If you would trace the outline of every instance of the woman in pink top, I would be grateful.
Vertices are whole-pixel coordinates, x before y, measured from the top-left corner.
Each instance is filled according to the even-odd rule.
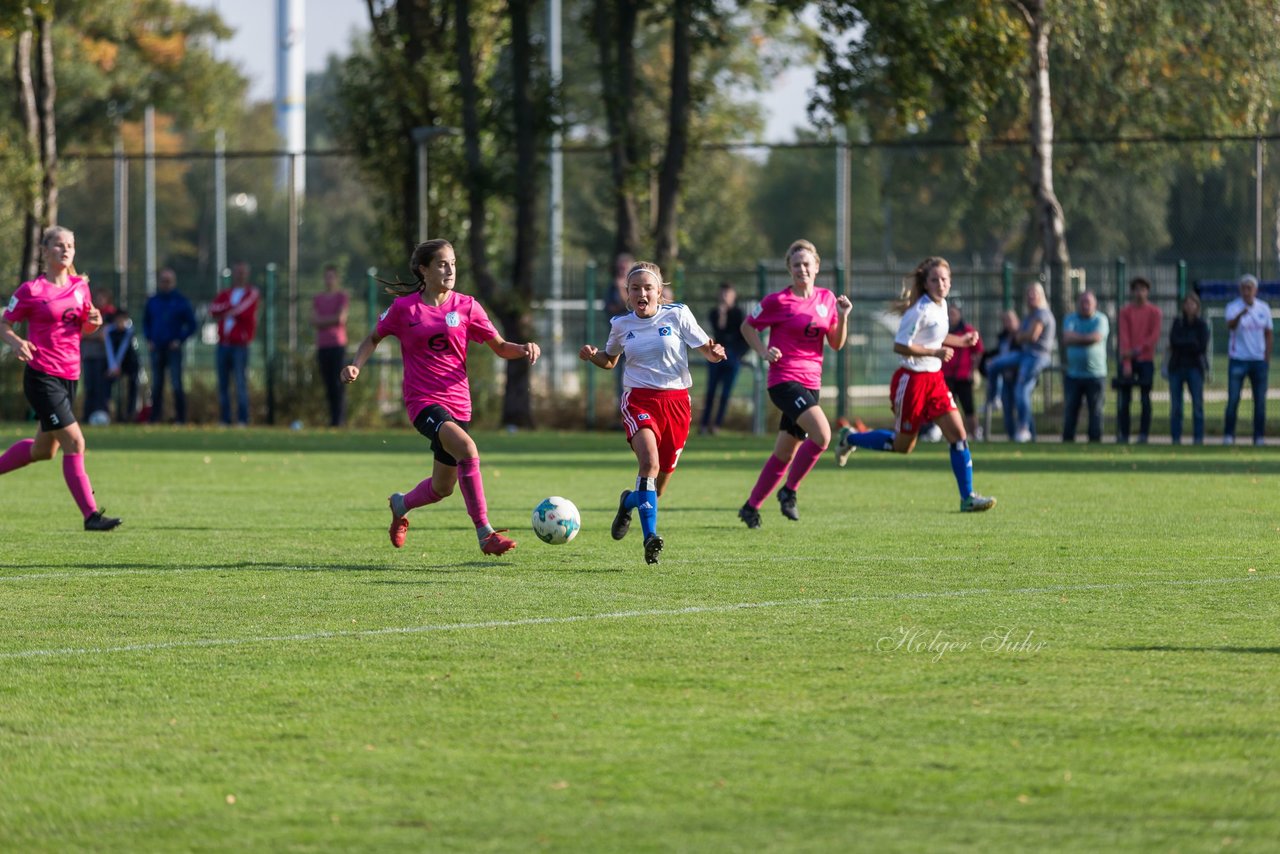
[[[456,484],[461,489],[466,508],[475,526],[482,553],[500,556],[518,544],[504,535],[505,529],[496,530],[489,524],[477,448],[467,431],[472,414],[466,367],[467,346],[469,342],[486,343],[501,359],[528,359],[532,365],[540,355],[539,345],[505,342],[475,298],[456,292],[456,261],[453,246],[438,238],[418,245],[410,260],[416,282],[389,284],[388,291],[398,297],[380,318],[374,330],[361,342],[351,363],[343,368],[342,381],[352,383],[383,337],[398,337],[404,366],[403,395],[408,414],[416,429],[431,441],[435,461],[432,474],[405,493],[394,493],[388,498],[391,511],[390,538],[394,547],[403,547],[409,525],[407,515],[410,510],[440,501],[452,493]]]
[[[348,317],[349,297],[340,284],[337,267],[331,264],[324,267],[324,291],[314,297],[311,321],[316,333],[317,356],[319,373],[325,388],[330,414],[330,426],[339,427],[345,422],[345,396],[341,376],[347,342],[346,322]]]
[[[0,456],[0,476],[33,462],[52,460],[59,446],[63,449],[63,473],[65,481],[84,518],[85,531],[108,531],[121,524],[120,518],[106,517],[96,504],[93,491],[84,466],[85,439],[71,408],[81,367],[80,338],[95,331],[102,326],[102,315],[91,299],[87,278],[74,275],[75,240],[72,231],[55,225],[46,232],[41,243],[45,273],[19,287],[0,318],[0,338],[24,364],[24,393],[40,421],[35,437],[17,442]],[[12,325],[27,322],[27,339],[18,336]]]
[[[749,497],[739,511],[739,518],[750,528],[761,527],[759,509],[765,499],[786,477],[786,481],[777,494],[783,516],[796,522],[799,518],[796,503],[798,486],[821,457],[831,440],[831,427],[818,402],[825,344],[838,351],[846,340],[851,301],[815,284],[820,262],[816,248],[808,240],[797,240],[789,247],[785,259],[793,281],[787,289],[767,295],[740,327],[747,343],[769,366],[767,386],[771,401],[782,411],[776,443]],[[760,331],[770,330],[768,346],[761,340]]]

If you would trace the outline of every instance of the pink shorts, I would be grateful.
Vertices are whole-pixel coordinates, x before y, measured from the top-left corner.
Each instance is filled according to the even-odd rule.
[[[689,433],[691,418],[690,396],[687,389],[648,389],[636,388],[625,390],[620,401],[620,408],[628,442],[642,429],[652,430],[657,438],[660,471],[669,473],[675,469]]]
[[[901,433],[915,433],[940,416],[957,408],[941,371],[927,372],[916,372],[900,366],[892,377],[890,388],[891,403],[895,414],[895,431]]]

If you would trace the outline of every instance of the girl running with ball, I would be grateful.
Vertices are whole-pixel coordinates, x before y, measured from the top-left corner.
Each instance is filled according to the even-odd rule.
[[[632,312],[611,319],[611,330],[603,351],[589,344],[581,347],[579,358],[611,371],[625,353],[622,396],[620,406],[627,439],[636,456],[639,470],[635,490],[623,490],[611,531],[613,539],[620,540],[628,533],[633,509],[640,513],[645,562],[656,565],[665,542],[657,530],[658,501],[673,473],[688,436],[691,421],[689,349],[696,349],[713,363],[725,359],[724,348],[710,339],[686,305],[661,301],[664,284],[658,266],[648,262],[633,263],[626,275],[627,303]]]
[[[950,447],[951,466],[959,489],[961,512],[982,512],[995,506],[996,499],[974,493],[972,482],[972,463],[963,421],[942,375],[942,364],[952,359],[956,348],[972,347],[979,341],[976,329],[959,336],[951,334],[946,298],[951,288],[950,267],[946,259],[931,257],[921,262],[906,282],[901,299],[893,308],[902,315],[893,350],[903,358],[891,381],[890,395],[896,429],[855,432],[848,428],[842,429],[836,448],[836,462],[843,468],[851,453],[858,448],[907,454],[914,449],[920,429],[936,421]]]
[[[430,441],[435,460],[432,474],[405,493],[393,493],[389,498],[391,517],[389,532],[392,545],[399,549],[405,544],[410,510],[440,501],[460,487],[466,509],[474,524],[482,553],[498,556],[516,547],[517,543],[489,524],[477,446],[466,431],[472,415],[466,364],[468,342],[486,343],[501,359],[536,361],[540,354],[539,345],[508,342],[500,336],[476,298],[455,291],[457,271],[454,248],[445,240],[437,239],[418,244],[410,260],[416,282],[388,284],[387,291],[398,297],[380,317],[374,330],[361,342],[351,363],[342,369],[342,381],[353,383],[381,340],[391,335],[399,339],[404,367],[403,396],[408,415],[417,430]]]

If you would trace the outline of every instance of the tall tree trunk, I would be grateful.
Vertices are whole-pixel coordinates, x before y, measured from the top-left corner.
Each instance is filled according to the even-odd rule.
[[[14,73],[16,84],[16,107],[23,129],[23,137],[27,147],[29,178],[26,182],[26,190],[21,279],[25,281],[34,278],[38,272],[38,254],[42,225],[45,220],[43,196],[36,186],[35,171],[40,155],[40,122],[31,62],[33,31],[29,28],[19,32],[15,41],[14,58]]]
[[[400,142],[400,163],[398,183],[398,236],[407,257],[418,242],[418,207],[417,152],[413,137],[414,127],[434,125],[438,117],[432,76],[427,68],[430,57],[443,55],[446,46],[442,34],[448,29],[438,17],[444,17],[432,0],[396,0],[392,7],[379,12],[373,0],[366,0],[373,38],[377,46],[380,60],[394,69],[390,76],[396,83],[395,96],[401,108],[398,113],[399,120],[393,131]]]
[[[592,21],[597,48],[609,143],[610,164],[615,215],[615,256],[620,253],[637,254],[640,242],[640,230],[637,211],[636,190],[640,147],[631,111],[636,79],[634,46],[640,3],[635,0],[595,0]]]
[[[678,234],[678,210],[681,178],[688,146],[688,134],[691,103],[692,0],[676,0],[673,4],[672,61],[667,141],[659,177],[657,221],[655,225],[655,241],[657,262],[667,277],[674,277],[675,265],[679,253]]]
[[[533,295],[534,264],[537,244],[538,158],[538,116],[532,92],[534,68],[530,34],[531,3],[527,0],[510,0],[508,7],[511,24],[514,123],[516,149],[515,212],[515,249],[512,273],[512,290],[498,311],[506,339],[524,343],[531,337],[532,325],[529,310]],[[534,426],[530,385],[530,366],[527,360],[517,359],[506,362],[506,383],[502,413],[503,425]]]
[[[55,110],[56,88],[52,34],[52,20],[41,17],[36,20],[39,45],[40,72],[37,93],[40,135],[40,159],[43,172],[42,191],[45,225],[57,224],[59,209],[58,163]]]
[[[1072,300],[1067,283],[1070,265],[1063,210],[1054,190],[1053,177],[1054,130],[1049,69],[1050,24],[1046,10],[1046,0],[1030,0],[1017,4],[1028,23],[1032,69],[1031,104],[1032,186],[1035,199],[1045,262],[1050,270],[1050,306],[1059,321],[1071,312]],[[1062,331],[1059,323],[1059,337]]]

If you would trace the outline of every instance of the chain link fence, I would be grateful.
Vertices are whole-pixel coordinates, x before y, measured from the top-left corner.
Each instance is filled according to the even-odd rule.
[[[1027,187],[1026,146],[992,147],[982,151],[923,143],[849,146],[848,266],[838,265],[836,177],[841,150],[831,145],[698,148],[690,156],[680,222],[683,265],[671,273],[675,296],[705,323],[722,281],[733,281],[744,304],[787,285],[780,253],[797,236],[813,240],[824,256],[820,285],[850,294],[855,306],[846,350],[827,359],[823,390],[831,413],[882,424],[888,421],[887,382],[898,361],[891,349],[897,318],[886,311],[907,273],[925,255],[943,255],[953,264],[953,298],[962,302],[966,319],[994,341],[1003,308],[1020,310],[1024,285],[1044,278]],[[326,264],[336,264],[352,299],[348,329],[352,351],[390,301],[373,276],[407,275],[403,258],[389,257],[378,237],[381,200],[354,157],[316,151],[306,156],[306,201],[291,207],[280,156],[230,152],[225,159],[225,225],[219,225],[217,161],[209,155],[167,155],[154,160],[156,265],[176,269],[179,288],[195,306],[201,330],[185,345],[190,421],[216,421],[215,331],[206,312],[231,262],[246,261],[265,298],[249,370],[254,423],[326,423],[323,388],[317,377],[310,313]],[[1067,215],[1072,290],[1093,289],[1114,330],[1130,276],[1146,276],[1169,327],[1184,290],[1212,281],[1204,302],[1214,339],[1207,422],[1220,424],[1225,372],[1224,284],[1252,271],[1264,280],[1264,298],[1280,299],[1266,284],[1280,278],[1280,170],[1273,167],[1278,140],[1063,142],[1056,147],[1057,189]],[[606,155],[598,150],[568,150],[565,156],[565,268],[555,296],[544,253],[531,315],[545,355],[533,372],[537,420],[546,426],[607,427],[615,421],[615,378],[576,359],[582,343],[602,344],[608,331],[602,299],[612,284],[609,250],[613,240]],[[147,163],[136,155],[118,162],[109,158],[66,159],[60,219],[77,233],[77,265],[117,306],[129,308],[139,333],[151,276],[147,261]],[[404,424],[399,401],[400,367],[395,342],[381,346],[375,370],[349,389],[351,423],[367,426]],[[760,366],[748,361],[735,387],[727,425],[739,429],[773,429]],[[494,423],[498,417],[504,372],[486,348],[470,355],[477,421]],[[0,420],[28,418],[21,390],[21,366],[7,353],[0,358]],[[1042,433],[1050,434],[1061,406],[1061,386],[1050,372],[1038,393]],[[695,356],[695,411],[699,410],[706,377]],[[16,271],[15,249],[0,249],[0,262]],[[468,289],[464,241],[458,239],[464,289]],[[148,383],[145,341],[142,345],[144,403]],[[654,210],[641,210],[642,228],[651,225]]]

